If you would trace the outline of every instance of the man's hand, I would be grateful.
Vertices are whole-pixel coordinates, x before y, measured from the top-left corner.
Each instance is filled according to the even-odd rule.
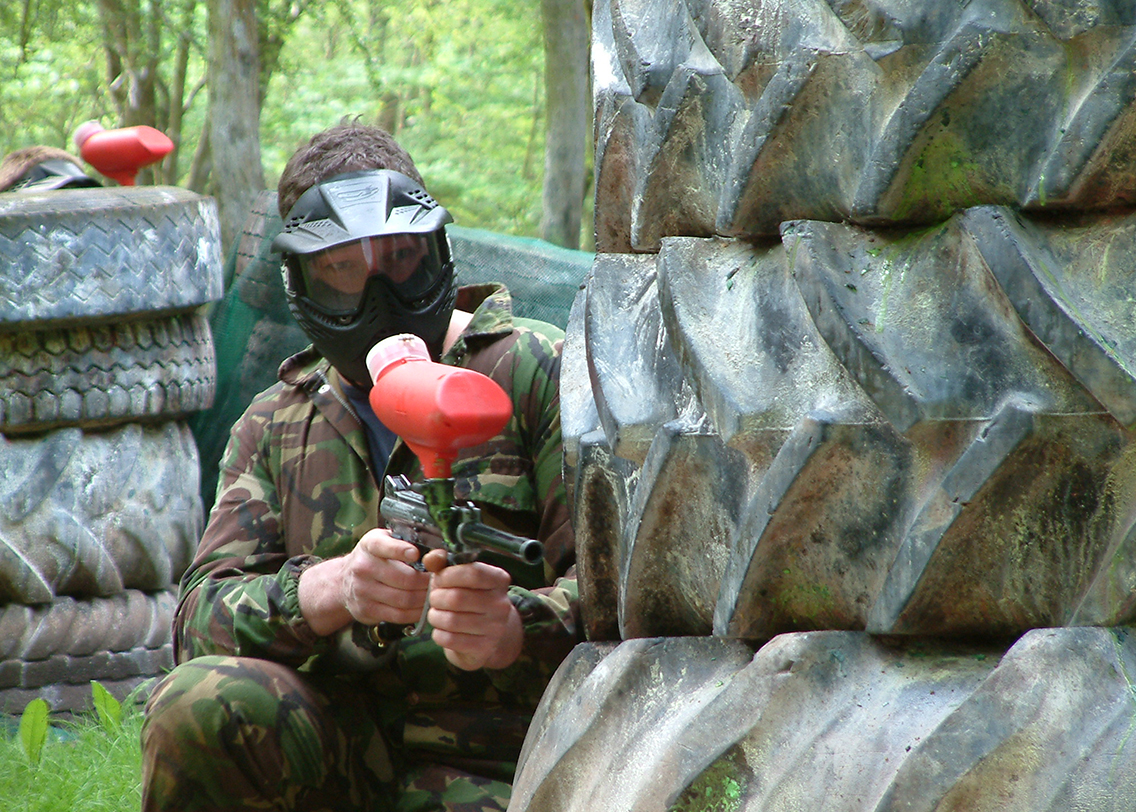
[[[419,555],[415,546],[394,537],[385,529],[374,529],[365,534],[353,550],[345,556],[320,562],[301,573],[298,594],[302,613],[315,633],[322,635],[332,634],[355,620],[370,626],[385,621],[405,626],[418,622],[429,586],[430,604],[428,620],[434,628],[432,636],[452,664],[465,670],[506,667],[516,660],[523,647],[523,623],[508,595],[510,575],[503,569],[481,562],[446,567],[446,551],[433,549],[422,559],[429,573],[415,569],[412,565]]]
[[[303,572],[300,578],[298,594],[302,614],[316,633],[322,635],[332,634],[355,620],[367,625],[374,625],[384,621],[400,624],[412,624],[418,621],[425,602],[430,575],[411,566],[420,557],[417,548],[409,543],[395,538],[386,529],[375,529],[366,533],[349,554],[338,558],[325,560]]]
[[[510,576],[505,570],[482,562],[445,566],[446,554],[444,550],[432,550],[422,559],[426,568],[433,573],[428,621],[434,628],[432,639],[444,649],[447,660],[466,671],[482,668],[503,668],[513,663],[521,653],[524,633],[520,615],[508,595]]]

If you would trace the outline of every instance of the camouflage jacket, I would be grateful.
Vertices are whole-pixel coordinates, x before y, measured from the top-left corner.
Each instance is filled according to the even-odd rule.
[[[365,433],[342,390],[339,374],[310,347],[281,364],[278,383],[256,397],[234,426],[222,460],[216,500],[196,556],[183,577],[175,620],[175,651],[178,662],[212,653],[271,659],[322,674],[358,670],[385,702],[394,742],[454,760],[514,761],[532,712],[554,669],[582,635],[577,620],[573,538],[562,480],[559,405],[559,372],[563,333],[553,325],[512,317],[510,295],[501,285],[461,288],[456,307],[474,312],[472,321],[442,361],[483,372],[497,381],[512,398],[515,413],[500,435],[481,446],[465,450],[453,467],[457,497],[472,499],[482,510],[483,521],[544,542],[544,568],[502,563],[513,575],[512,598],[525,623],[526,640],[521,658],[505,670],[464,672],[450,665],[426,632],[380,652],[370,645],[358,623],[333,637],[318,637],[301,617],[297,595],[299,573],[313,562],[347,553],[366,531],[378,524],[381,476],[371,469]],[[418,461],[400,441],[385,471],[419,477]]]

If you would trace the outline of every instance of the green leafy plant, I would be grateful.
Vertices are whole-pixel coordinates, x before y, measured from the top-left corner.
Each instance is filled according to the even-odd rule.
[[[92,681],[93,703],[97,717],[105,730],[112,734],[120,728],[122,720],[122,711],[121,704],[98,681]]]
[[[92,682],[92,711],[80,714],[70,720],[52,719],[48,704],[42,699],[32,700],[17,720],[0,718],[0,808],[7,812],[120,812],[125,809],[138,809],[141,801],[141,762],[140,735],[142,720],[136,693],[119,702],[100,683]]]
[[[34,765],[39,763],[48,732],[50,710],[46,701],[40,697],[31,701],[26,707],[21,716],[18,731],[18,736],[26,757],[30,763]]]

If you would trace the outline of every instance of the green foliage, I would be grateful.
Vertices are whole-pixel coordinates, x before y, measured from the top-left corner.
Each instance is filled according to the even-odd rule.
[[[96,713],[83,715],[70,722],[49,723],[48,704],[41,699],[31,701],[21,718],[17,735],[4,735],[0,727],[0,806],[8,812],[117,812],[140,807],[141,754],[139,745],[142,717],[131,700],[121,706],[99,683],[91,683]],[[31,736],[39,739],[35,757],[31,756],[24,738],[25,723]],[[104,711],[98,710],[101,700]]]
[[[383,124],[411,152],[433,195],[448,208],[461,225],[532,237],[539,233],[543,163],[543,48],[540,26],[532,5],[510,0],[407,0],[394,6],[371,0],[345,0],[337,3],[326,2],[299,20],[283,53],[261,116],[262,155],[269,184],[275,183],[290,153],[316,132],[348,116]]]
[[[45,700],[38,698],[33,700],[26,706],[19,723],[18,734],[25,755],[30,764],[35,765],[39,763],[43,746],[46,740],[48,726],[49,708]]]
[[[115,733],[121,725],[122,719],[122,712],[121,705],[98,681],[92,681],[93,704],[99,721],[107,732],[111,734]]]
[[[706,768],[680,795],[668,812],[737,812],[742,806],[749,781],[749,769],[743,766],[745,759],[733,748]]]
[[[290,154],[313,134],[349,115],[386,125],[412,153],[430,189],[462,225],[524,236],[539,235],[544,140],[543,51],[539,6],[517,0],[404,0],[397,5],[371,0],[260,0],[265,57],[273,68],[261,115],[262,156],[267,184],[274,185]],[[69,137],[79,123],[95,118],[108,127],[121,126],[109,77],[97,0],[39,0],[31,4],[5,4],[0,17],[0,155],[37,143],[75,151]],[[193,154],[205,125],[206,92],[192,93],[206,74],[206,0],[152,4],[133,2],[143,15],[161,12],[158,98],[160,115],[168,119],[177,46],[185,37],[190,43],[176,184],[187,185]]]
[[[109,75],[108,33],[103,25],[97,0],[64,3],[59,0],[39,0],[33,3],[13,4],[0,20],[0,156],[24,147],[44,144],[77,153],[71,138],[76,127],[86,120],[97,120],[110,129],[121,125],[122,98],[131,96],[127,80]],[[184,179],[204,121],[206,95],[195,92],[206,72],[204,46],[206,42],[204,0],[181,0],[167,5],[156,17],[149,2],[127,0],[117,7],[121,13],[133,4],[135,14],[144,15],[149,9],[144,44],[117,42],[118,48],[145,49],[152,38],[160,45],[145,71],[153,74],[154,96],[153,120],[147,122],[167,132],[175,118],[185,115],[181,131],[169,131],[178,144],[178,152],[186,158],[175,171],[179,180]],[[183,41],[188,49],[184,90],[177,86],[178,63],[176,56]]]
[[[0,155],[22,147],[41,144],[74,151],[69,139],[75,127],[84,120],[105,117],[110,106],[101,80],[104,67],[95,3],[80,3],[72,7],[45,3],[34,4],[36,16],[25,23],[16,12],[16,4],[11,4],[4,25],[0,26]]]

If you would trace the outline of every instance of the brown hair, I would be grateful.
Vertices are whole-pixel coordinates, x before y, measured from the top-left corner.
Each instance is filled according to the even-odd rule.
[[[420,185],[425,185],[410,156],[385,129],[375,126],[362,124],[356,119],[345,118],[338,124],[315,135],[291,157],[281,175],[278,185],[278,206],[281,217],[285,217],[302,194],[313,186],[327,179],[347,172],[374,169],[390,169],[408,176]]]
[[[48,146],[37,145],[14,151],[6,155],[0,163],[0,192],[8,189],[20,179],[29,171],[37,165],[49,160],[61,160],[71,162],[77,167],[82,167],[79,159],[63,150]]]

